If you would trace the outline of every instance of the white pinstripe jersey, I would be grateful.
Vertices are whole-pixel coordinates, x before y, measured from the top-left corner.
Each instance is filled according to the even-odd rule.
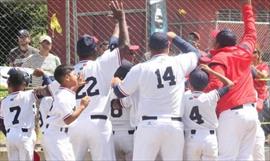
[[[73,110],[76,106],[76,104],[75,93],[69,89],[61,87],[60,86],[57,92],[56,92],[54,97],[53,106],[49,112],[48,113],[49,116],[46,121],[50,126],[64,127],[69,126],[65,124],[64,119],[65,119],[70,116],[73,112]]]
[[[6,129],[13,128],[34,128],[35,109],[35,106],[33,105],[36,100],[36,98],[32,90],[27,90],[29,91],[23,91],[15,92],[10,94],[1,101],[1,113],[0,117],[4,119],[4,124]]]
[[[218,125],[218,121],[217,117],[216,112],[217,101],[219,100],[219,95],[216,89],[207,93],[205,93],[197,91],[192,92],[188,91],[184,94],[183,104],[185,112],[183,121],[184,121],[185,128],[186,130],[195,129],[216,129]]]
[[[78,119],[87,118],[91,115],[96,115],[94,114],[103,115],[109,115],[110,107],[110,96],[109,92],[111,87],[111,81],[116,70],[121,64],[119,50],[118,48],[111,51],[109,50],[105,51],[103,55],[99,57],[94,61],[90,60],[86,61],[82,61],[78,63],[74,66],[75,72],[79,74],[79,73],[83,74],[84,78],[88,83],[78,90],[76,95],[77,103],[78,105],[82,97],[87,95],[91,97],[91,102],[85,110],[81,114]]]
[[[180,108],[184,91],[184,84],[185,78],[197,65],[198,59],[195,53],[189,53],[185,54],[181,54],[176,56],[169,56],[165,54],[162,54],[154,56],[148,61],[138,64],[131,68],[131,69],[124,80],[119,86],[120,91],[126,96],[131,95],[137,91],[139,96],[138,109],[138,115],[140,119],[143,115],[150,116],[175,117],[183,116],[183,112]]]

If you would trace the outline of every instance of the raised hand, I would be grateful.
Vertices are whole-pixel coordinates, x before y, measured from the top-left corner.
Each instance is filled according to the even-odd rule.
[[[86,96],[82,98],[80,102],[80,105],[84,108],[86,108],[90,102],[90,97],[88,96]]]
[[[112,12],[113,12],[113,17],[118,20],[120,20],[118,21],[122,20],[125,14],[124,11],[123,4],[122,0],[118,1],[120,0],[112,0],[109,4],[110,7]]]
[[[206,70],[204,71],[208,72],[213,70],[208,66],[209,65],[204,64],[200,64],[199,68],[200,66],[200,69]]]

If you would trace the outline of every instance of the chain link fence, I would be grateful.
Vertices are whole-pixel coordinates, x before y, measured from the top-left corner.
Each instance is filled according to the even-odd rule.
[[[0,61],[1,65],[7,64],[6,58],[10,50],[17,46],[18,40],[16,35],[19,29],[28,29],[32,35],[32,46],[39,48],[38,38],[43,34],[49,34],[53,39],[53,48],[52,52],[61,58],[62,63],[73,63],[77,62],[75,45],[78,37],[86,33],[97,37],[100,43],[108,40],[113,31],[115,22],[110,15],[111,13],[108,4],[110,0],[0,0],[0,32],[1,36],[0,49]],[[210,48],[212,43],[211,32],[215,29],[219,29],[228,28],[234,31],[240,40],[243,30],[243,26],[240,2],[237,0],[166,0],[167,13],[162,12],[167,18],[168,26],[168,30],[173,31],[187,39],[189,32],[196,32],[200,34],[200,46],[201,50],[206,50]],[[124,0],[124,4],[132,43],[140,46],[139,54],[147,53],[147,38],[150,32],[150,17],[151,11],[149,7],[150,0]],[[269,23],[270,19],[270,1],[266,0],[254,0],[253,2],[257,20],[256,25],[258,33],[258,40],[267,61],[269,59],[270,47],[269,45],[270,41],[270,27]]]
[[[48,34],[52,37],[53,43],[52,53],[60,57],[62,63],[73,64],[78,61],[76,57],[76,42],[80,36],[86,33],[94,36],[98,38],[100,44],[105,41],[107,41],[112,34],[114,28],[115,22],[110,15],[109,0],[0,0],[0,65],[8,65],[7,60],[7,56],[10,50],[18,45],[18,39],[17,34],[20,29],[26,29],[30,31],[32,40],[31,45],[39,49],[39,37],[44,34]],[[212,40],[211,34],[213,30],[228,28],[234,31],[240,40],[243,30],[243,26],[240,0],[166,0],[166,12],[152,13],[150,6],[150,1],[154,1],[158,2],[162,0],[123,0],[131,41],[132,44],[141,46],[138,54],[142,55],[148,51],[147,42],[151,28],[151,13],[156,16],[167,17],[166,21],[168,26],[168,31],[174,31],[179,35],[187,39],[190,32],[197,32],[200,36],[200,49],[206,51],[211,48]],[[265,61],[270,62],[270,0],[253,0],[254,9],[256,17],[256,25],[258,36],[258,42],[264,54]],[[172,52],[179,52],[177,49],[173,48]],[[2,93],[1,97],[7,93]]]
[[[105,41],[107,41],[112,34],[115,25],[115,21],[111,15],[110,9],[108,5],[111,0],[0,0],[0,65],[8,65],[7,60],[8,54],[10,50],[18,45],[18,39],[17,34],[20,29],[26,29],[30,31],[32,36],[31,45],[39,49],[39,37],[44,34],[48,34],[52,37],[53,43],[52,53],[60,57],[62,63],[75,64],[78,60],[76,57],[76,42],[80,36],[86,33],[94,36],[98,38],[100,44]],[[239,40],[243,33],[243,25],[240,1],[236,0],[123,0],[127,21],[129,28],[131,43],[140,46],[138,54],[142,55],[147,52],[147,42],[153,21],[160,23],[157,25],[166,26],[167,31],[174,31],[179,35],[187,39],[190,32],[197,32],[200,36],[200,41],[199,48],[204,51],[211,49],[213,41],[210,33],[214,30],[228,28],[234,31],[237,35]],[[258,36],[258,42],[264,54],[263,58],[268,62],[270,61],[270,0],[253,0],[253,4],[256,17],[256,25]],[[156,5],[155,12],[150,6],[153,2],[157,3],[164,2],[164,11],[160,5]],[[179,52],[177,49],[173,48],[172,52]],[[159,20],[163,17],[166,17],[166,21]]]

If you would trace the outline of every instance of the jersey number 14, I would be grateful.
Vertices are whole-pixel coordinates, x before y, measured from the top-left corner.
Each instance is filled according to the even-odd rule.
[[[162,77],[161,76],[160,70],[158,68],[155,72],[155,75],[156,73],[158,83],[157,88],[164,88],[164,83],[163,85],[162,78],[164,82],[165,81],[169,81],[169,85],[172,86],[172,85],[176,85],[176,80],[174,79],[176,79],[171,66],[167,67]]]

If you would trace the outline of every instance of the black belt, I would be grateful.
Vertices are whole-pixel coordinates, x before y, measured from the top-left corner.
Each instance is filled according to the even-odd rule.
[[[62,132],[68,133],[68,127],[60,127],[59,131]],[[49,128],[49,124],[45,124],[47,125],[44,127]]]
[[[196,131],[198,130],[192,129],[191,132],[191,134],[196,134]],[[210,135],[211,134],[215,134],[215,130],[209,130]]]
[[[243,109],[243,105],[240,105],[236,106],[230,109],[233,110]],[[254,103],[250,104],[254,107],[255,107],[255,104]]]
[[[22,132],[28,132],[28,129],[26,128],[21,128]],[[7,129],[6,133],[9,133],[10,131],[10,129]]]
[[[135,131],[136,130],[128,130],[128,134],[131,135],[133,135]],[[115,134],[115,131],[113,131],[113,134]]]
[[[159,118],[156,116],[142,116],[142,120],[156,120]],[[171,117],[171,120],[176,121],[180,121],[181,123],[182,119],[181,117]]]
[[[100,119],[107,120],[109,118],[105,115],[91,115],[91,117],[90,115],[91,119]]]
[[[60,130],[60,132],[63,132],[68,133],[68,128],[67,127],[63,128],[65,127],[61,127]]]

